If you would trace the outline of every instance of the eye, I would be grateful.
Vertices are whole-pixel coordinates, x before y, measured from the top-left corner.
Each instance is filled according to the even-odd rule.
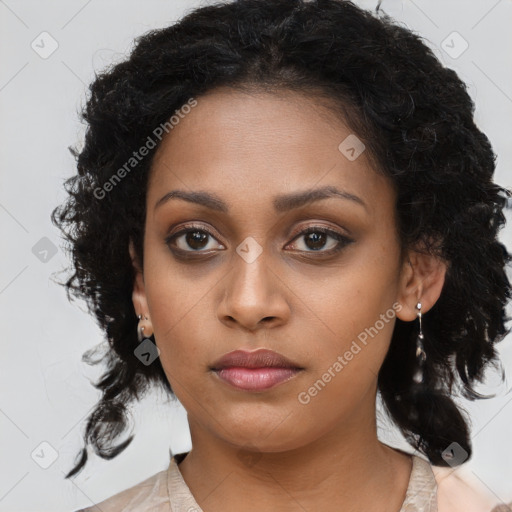
[[[323,254],[332,254],[341,251],[346,246],[353,242],[353,240],[336,231],[320,226],[314,226],[308,228],[300,233],[294,240],[302,240],[302,244],[304,248],[299,247],[298,250],[305,252],[320,252]],[[330,237],[330,243],[326,243]]]
[[[346,246],[353,242],[353,240],[334,230],[319,226],[314,226],[306,229],[299,233],[293,240],[298,240],[302,239],[302,246],[294,249],[304,252],[318,252],[324,255],[328,255],[336,253],[340,251]],[[208,252],[216,249],[214,241],[216,238],[210,231],[203,226],[195,226],[191,225],[170,236],[165,239],[165,243],[178,253],[195,253]],[[221,244],[216,248],[221,250],[226,249],[224,245]],[[290,243],[287,247],[294,245]]]
[[[215,248],[215,244],[211,246],[210,242],[215,239],[212,233],[211,233],[203,227],[188,226],[184,229],[166,238],[164,242],[168,245],[174,245],[175,248],[182,252],[207,252],[207,251]],[[221,250],[226,248],[220,243]]]

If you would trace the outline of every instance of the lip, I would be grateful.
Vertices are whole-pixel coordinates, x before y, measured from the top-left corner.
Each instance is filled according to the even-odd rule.
[[[253,351],[237,350],[227,353],[214,363],[211,368],[219,378],[236,388],[247,391],[261,391],[272,388],[277,385],[287,381],[304,369],[294,362],[279,353],[266,349],[260,349]]]
[[[253,351],[237,350],[225,354],[213,364],[211,369],[216,370],[231,367],[258,368],[267,368],[271,367],[278,368],[293,368],[297,369],[301,368],[299,365],[282,355],[274,351],[266,349],[258,349]]]

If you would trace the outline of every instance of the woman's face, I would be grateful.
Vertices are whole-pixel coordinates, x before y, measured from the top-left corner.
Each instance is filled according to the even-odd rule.
[[[144,249],[143,281],[138,275],[134,293],[135,309],[148,313],[163,367],[174,392],[187,411],[191,427],[235,445],[250,445],[262,451],[282,451],[303,446],[329,434],[338,435],[345,429],[357,429],[374,415],[377,376],[390,342],[399,305],[401,272],[394,211],[395,193],[388,180],[371,169],[362,146],[342,121],[331,119],[311,100],[293,93],[252,95],[218,90],[197,99],[197,105],[169,132],[155,156],[148,185]],[[303,369],[270,388],[246,390],[230,384],[210,368],[222,355],[238,349],[251,350],[265,348],[278,352]],[[173,190],[190,196],[161,200]],[[336,189],[340,194],[325,194]]]

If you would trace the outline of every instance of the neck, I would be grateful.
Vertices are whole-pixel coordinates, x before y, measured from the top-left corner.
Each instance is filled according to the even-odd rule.
[[[249,512],[263,509],[278,510],[338,510],[342,507],[344,511],[399,511],[408,485],[412,464],[409,456],[392,449],[378,440],[375,419],[375,409],[367,421],[355,417],[308,444],[282,452],[267,452],[244,449],[213,436],[189,419],[193,448],[179,467],[185,481],[204,512],[243,510]],[[382,496],[386,496],[386,506],[382,501]]]

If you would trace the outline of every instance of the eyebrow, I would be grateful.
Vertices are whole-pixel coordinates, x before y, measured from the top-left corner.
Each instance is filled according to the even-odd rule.
[[[359,197],[346,191],[340,190],[333,186],[326,186],[321,188],[280,195],[275,197],[273,201],[273,205],[276,212],[285,212],[305,205],[320,200],[336,197],[354,202],[362,206],[367,209],[366,203]],[[208,192],[200,191],[192,191],[174,190],[167,193],[157,201],[154,208],[155,210],[162,205],[172,199],[181,199],[193,203],[198,204],[219,212],[228,213],[229,209],[228,205],[217,196]]]

